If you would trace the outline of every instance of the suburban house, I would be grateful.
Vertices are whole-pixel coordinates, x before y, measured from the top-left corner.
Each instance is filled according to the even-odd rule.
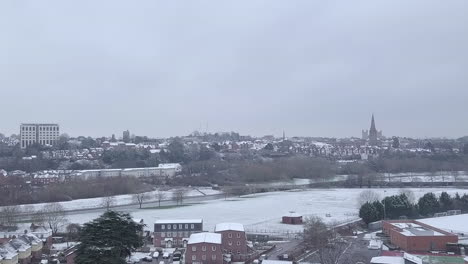
[[[198,233],[196,234],[192,234],[188,242],[187,249],[185,255],[185,264],[223,264],[222,241],[221,234],[213,233]]]
[[[203,219],[181,219],[179,220],[157,220],[154,224],[153,243],[155,247],[165,247],[169,248],[174,247],[186,247],[190,237],[193,234],[203,232]]]
[[[18,256],[19,264],[28,264],[31,262],[32,254],[32,246],[27,243],[24,241],[18,238],[14,239],[13,239],[8,243],[18,252]]]
[[[42,241],[41,250],[48,250],[52,244],[52,230],[46,227],[42,226],[22,224],[18,226],[15,230],[8,229],[0,230],[0,243],[9,241],[12,239],[21,237],[24,235],[28,236],[33,235],[38,239]]]
[[[247,261],[248,257],[247,237],[243,225],[238,223],[220,223],[215,226],[215,233],[221,234],[222,238],[222,247],[223,253],[227,262],[232,262]]]

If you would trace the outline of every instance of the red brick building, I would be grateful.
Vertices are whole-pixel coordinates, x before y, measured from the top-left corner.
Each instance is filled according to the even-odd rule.
[[[414,220],[396,220],[394,221],[383,221],[383,232],[390,236],[390,240],[392,244],[399,247],[403,250],[408,251],[447,251],[447,243],[458,243],[458,236],[453,234],[431,226]]]
[[[248,259],[248,254],[247,239],[246,234],[244,228],[242,224],[234,223],[222,223],[215,226],[215,233],[222,234],[222,245],[223,253],[226,257],[227,262],[233,261],[234,262],[242,262]]]
[[[154,224],[153,243],[155,247],[165,247],[169,248],[176,247],[186,247],[187,244],[191,235],[197,233],[203,232],[203,219],[181,219],[179,220],[157,220]]]
[[[199,233],[195,234],[192,234],[189,239],[185,255],[185,264],[223,264],[222,241],[221,234],[213,233]]]
[[[289,213],[289,214],[282,217],[282,223],[286,224],[290,224],[295,225],[303,224],[303,219],[302,215],[292,212]]]

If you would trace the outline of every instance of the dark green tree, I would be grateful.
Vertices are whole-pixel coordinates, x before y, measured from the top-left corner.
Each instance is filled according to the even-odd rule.
[[[419,209],[419,213],[424,216],[431,216],[435,213],[439,211],[439,202],[435,194],[433,193],[426,193],[424,196],[419,199],[418,203]]]
[[[143,245],[143,239],[140,234],[141,234],[143,226],[133,221],[130,215],[113,211],[107,211],[98,218],[90,222],[86,223],[80,232],[79,241],[80,242],[75,259],[75,263],[80,264],[93,264],[97,263],[116,264],[124,264],[127,257],[131,255],[131,252]]]
[[[377,221],[381,220],[383,217],[383,207],[381,203],[377,201],[376,202],[370,203],[368,202],[362,205],[359,211],[359,215],[366,224]]]
[[[447,211],[453,209],[454,199],[446,192],[442,192],[439,199],[440,205],[440,209],[443,211]]]
[[[413,206],[405,194],[401,194],[399,195],[395,195],[387,197],[386,196],[382,202],[383,206],[385,207],[386,217],[392,219],[396,219],[400,217],[401,216],[407,216],[411,214],[412,212]]]

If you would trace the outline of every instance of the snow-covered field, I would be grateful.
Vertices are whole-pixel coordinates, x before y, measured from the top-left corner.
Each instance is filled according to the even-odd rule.
[[[283,234],[302,231],[303,227],[299,225],[285,225],[280,223],[282,216],[290,211],[294,211],[305,216],[318,216],[330,223],[342,223],[358,219],[358,211],[357,198],[364,189],[309,189],[293,191],[264,193],[245,196],[241,198],[236,198],[213,200],[195,204],[190,206],[167,209],[137,209],[127,210],[135,218],[143,219],[146,225],[147,230],[152,230],[154,220],[163,219],[203,218],[204,222],[204,230],[213,231],[215,224],[223,222],[233,222],[242,223],[249,232],[279,233]],[[468,189],[440,188],[411,188],[417,198],[428,192],[439,194],[444,190],[451,194],[460,193],[468,193]],[[69,215],[69,221],[75,223],[84,223],[98,217],[100,213],[84,213],[82,214]],[[382,197],[397,194],[401,189],[372,189]]]
[[[59,203],[68,211],[99,208],[103,207],[102,203],[103,199],[101,198],[91,198],[87,199],[80,199],[71,201],[61,202]],[[190,188],[187,192],[187,197],[195,197],[199,196],[220,194],[222,192],[206,187],[201,188]],[[132,195],[119,195],[114,197],[114,206],[118,206],[134,204]],[[29,211],[33,209],[36,211],[43,207],[47,203],[38,203],[40,204],[23,205],[22,207],[28,209],[24,211]],[[154,191],[146,193],[149,198],[144,201],[146,202],[154,202],[157,200],[156,195],[157,191]],[[167,190],[162,192],[165,194],[166,200],[171,198],[174,190]]]
[[[468,235],[468,214],[461,214],[463,215],[446,216],[444,217],[430,218],[418,220],[418,221],[444,230],[450,232],[462,234],[462,233]]]

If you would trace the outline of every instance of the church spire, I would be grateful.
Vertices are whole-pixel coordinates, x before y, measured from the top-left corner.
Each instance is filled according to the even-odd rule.
[[[370,131],[377,131],[375,124],[374,114],[372,114],[371,124]]]

